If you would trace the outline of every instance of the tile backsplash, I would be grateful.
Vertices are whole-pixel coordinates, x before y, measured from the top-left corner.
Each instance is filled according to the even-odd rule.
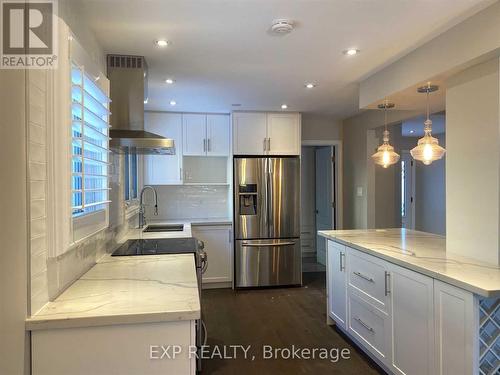
[[[146,217],[155,220],[197,219],[200,218],[225,218],[229,216],[229,211],[230,207],[229,200],[229,185],[204,185],[190,186],[184,185],[182,186],[155,186],[158,196],[158,216],[154,217],[152,205],[153,200],[151,192],[145,192],[146,213]]]

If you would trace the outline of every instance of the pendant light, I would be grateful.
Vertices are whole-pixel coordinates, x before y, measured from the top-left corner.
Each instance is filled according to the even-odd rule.
[[[424,136],[418,140],[418,144],[410,152],[413,158],[417,160],[422,161],[424,165],[430,165],[433,161],[441,159],[444,155],[446,151],[443,147],[439,146],[439,142],[437,138],[432,137],[432,122],[430,119],[430,113],[429,94],[438,90],[439,86],[428,84],[429,85],[418,88],[418,93],[426,93],[427,97],[427,118],[424,124]]]
[[[394,150],[394,147],[389,144],[389,132],[387,128],[387,109],[394,108],[395,104],[388,102],[387,100],[382,104],[378,105],[378,109],[384,109],[384,123],[385,129],[383,133],[383,144],[379,146],[376,153],[371,156],[373,160],[376,164],[380,165],[384,168],[387,168],[391,165],[397,163],[400,157]]]

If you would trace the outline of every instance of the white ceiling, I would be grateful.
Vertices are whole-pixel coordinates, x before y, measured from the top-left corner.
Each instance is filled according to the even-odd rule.
[[[145,55],[150,69],[148,110],[228,112],[233,109],[246,110],[279,110],[282,103],[288,104],[288,110],[328,114],[337,118],[344,118],[358,112],[358,82],[469,16],[484,4],[483,0],[197,0],[84,0],[84,20],[90,25],[106,53]],[[272,21],[277,18],[288,18],[296,21],[297,27],[291,34],[283,36],[270,35],[268,31]],[[153,41],[161,38],[169,39],[173,44],[163,49],[155,48]],[[356,56],[346,56],[340,51],[353,46],[362,52]],[[319,85],[311,90],[304,89],[305,82],[314,82]],[[172,76],[176,81],[174,85],[165,85],[164,79]],[[241,107],[232,108],[231,103],[242,103]],[[175,107],[168,105],[171,99],[178,103]]]

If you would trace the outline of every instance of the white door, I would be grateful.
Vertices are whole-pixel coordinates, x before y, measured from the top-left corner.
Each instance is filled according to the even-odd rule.
[[[271,155],[300,155],[301,136],[300,125],[300,114],[280,113],[269,113],[267,116],[268,153]]]
[[[323,230],[329,230],[333,229],[332,212],[333,208],[332,191],[332,172],[333,164],[332,160],[333,154],[333,148],[330,146],[316,148],[315,163],[316,175],[315,179],[316,191],[315,197],[316,217],[316,231]],[[316,242],[317,261],[322,264],[326,265],[326,242],[324,238],[317,235]]]
[[[402,227],[409,229],[414,229],[414,225],[415,189],[415,164],[411,155],[408,151],[402,151],[400,163],[401,167],[401,203],[400,201]]]
[[[194,156],[202,156],[206,155],[207,145],[206,122],[206,114],[182,114],[183,130],[183,155]]]
[[[231,226],[228,225],[224,226],[192,226],[192,236],[204,242],[208,263],[208,267],[202,278],[204,285],[214,283],[228,283],[232,282],[232,246]]]
[[[433,279],[423,275],[392,264],[388,264],[390,283],[390,294],[392,309],[392,361],[391,366],[394,373],[402,375],[430,375],[434,373],[435,354],[434,345],[434,322]]]
[[[176,152],[175,155],[144,155],[144,185],[157,185],[182,184],[182,118],[181,114],[174,113],[150,112],[145,112],[145,130],[162,136],[174,139]]]
[[[267,123],[267,118],[265,113],[249,112],[235,112],[233,115],[233,151],[234,155],[263,155],[266,153]]]
[[[207,156],[228,156],[230,152],[230,119],[229,115],[216,115],[209,114],[207,117]]]
[[[346,329],[346,321],[347,293],[346,260],[346,253],[345,246],[328,240],[328,311],[331,318],[342,328]]]

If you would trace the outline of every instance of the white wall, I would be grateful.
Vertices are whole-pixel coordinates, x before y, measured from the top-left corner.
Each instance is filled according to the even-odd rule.
[[[416,171],[415,172],[415,196],[415,229],[426,232],[442,235],[446,235],[446,154],[443,159],[433,162],[431,165],[427,166],[419,162],[415,162]],[[433,135],[438,139],[441,146],[446,148],[446,142],[444,134]],[[418,138],[412,138],[415,145]]]
[[[446,231],[447,239],[447,251],[489,262],[496,264],[500,263],[499,247],[500,227],[500,199],[499,195],[500,187],[500,108],[499,59],[495,58],[487,62],[468,69],[451,78],[448,82],[446,97],[447,125],[446,187],[447,225]]]
[[[370,156],[374,153],[380,141],[374,130],[383,124],[383,114],[378,110],[368,110],[358,115],[344,120],[342,128],[343,140],[343,195],[344,229],[353,229],[374,228],[376,224],[376,197],[375,193],[376,175],[376,170]],[[420,112],[391,110],[388,116],[388,123],[397,123],[420,114]],[[358,196],[358,187],[362,195]]]
[[[341,130],[342,122],[331,117],[330,116],[304,113],[302,116],[302,140],[337,140],[341,138]]]
[[[0,374],[29,374],[30,369],[29,362],[29,339],[25,329],[25,320],[29,306],[28,293],[28,270],[29,264],[28,253],[27,180],[26,137],[25,100],[26,94],[25,87],[25,72],[20,70],[0,70],[0,139],[0,175],[0,208],[2,213],[0,220],[1,245],[0,250],[0,296],[1,300],[0,315]]]
[[[360,108],[364,108],[377,101],[387,98],[414,85],[428,81],[440,76],[444,76],[470,65],[474,60],[477,65],[479,58],[486,60],[498,54],[500,47],[500,1],[486,1],[477,6],[483,7],[489,4],[493,4],[445,32],[388,66],[361,82],[360,87]]]

